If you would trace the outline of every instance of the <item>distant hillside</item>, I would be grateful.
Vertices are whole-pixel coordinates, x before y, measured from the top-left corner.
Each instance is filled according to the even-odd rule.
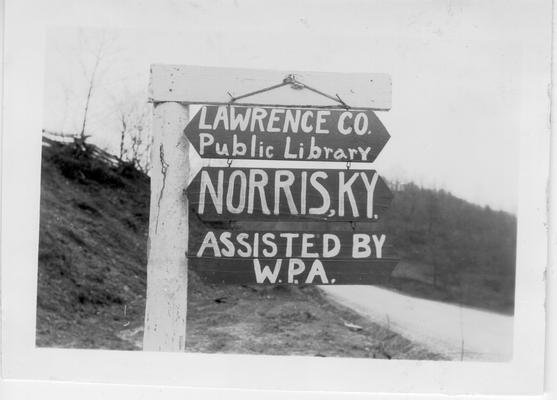
[[[401,262],[395,271],[390,286],[399,290],[424,297],[444,300],[511,314],[514,308],[516,235],[516,217],[508,213],[472,204],[456,197],[445,191],[424,189],[412,184],[394,185],[394,199],[390,209],[377,227],[388,233],[401,258]]]

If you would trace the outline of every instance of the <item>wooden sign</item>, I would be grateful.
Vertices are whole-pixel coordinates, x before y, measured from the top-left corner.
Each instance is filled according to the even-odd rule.
[[[186,127],[185,134],[202,158],[253,159],[306,161],[334,161],[343,162],[352,161],[373,162],[391,137],[373,111],[334,110],[266,107],[242,107],[222,106],[203,106]]]
[[[219,68],[177,65],[152,65],[148,98],[153,104],[153,132],[148,265],[143,350],[184,352],[186,339],[188,268],[193,263],[202,278],[210,282],[227,283],[280,282],[326,284],[359,283],[376,283],[390,274],[395,262],[385,256],[388,247],[379,236],[368,238],[369,254],[357,259],[347,257],[351,252],[348,246],[353,237],[338,237],[342,242],[337,254],[333,258],[335,238],[325,244],[306,236],[306,241],[314,243],[313,249],[301,237],[301,246],[293,239],[292,256],[287,256],[288,245],[277,244],[277,254],[264,245],[261,249],[271,255],[262,257],[253,248],[250,257],[226,256],[230,251],[226,241],[219,243],[220,256],[187,257],[194,249],[188,249],[189,238],[196,239],[189,231],[191,217],[214,221],[238,220],[301,221],[375,221],[389,205],[392,195],[375,171],[203,168],[186,190],[193,168],[189,154],[190,139],[204,157],[352,161],[374,159],[389,138],[374,114],[362,110],[388,110],[391,106],[391,77],[380,73],[337,73]],[[205,114],[190,125],[190,104],[203,105]],[[237,235],[230,243],[242,244]],[[192,131],[184,135],[186,125]],[[240,139],[246,147],[244,155]],[[224,144],[230,155],[225,156]],[[225,110],[236,113],[224,115]]]
[[[397,260],[392,253],[392,247],[386,244],[386,235],[379,233],[345,232],[340,233],[318,232],[273,232],[216,230],[210,229],[200,234],[190,236],[188,258],[193,269],[197,271],[200,277],[210,283],[245,284],[374,284],[386,281],[397,264]]]
[[[234,168],[230,167],[203,167],[186,190],[190,209],[204,221],[243,220],[286,220],[361,221],[375,221],[389,206],[393,196],[386,184],[374,170],[331,170]]]

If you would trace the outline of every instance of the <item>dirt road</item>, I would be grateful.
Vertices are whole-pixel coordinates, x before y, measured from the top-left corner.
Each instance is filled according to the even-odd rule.
[[[410,340],[421,343],[431,350],[455,360],[469,360],[506,361],[512,358],[513,332],[513,317],[445,303],[411,297],[392,291],[373,286],[321,286],[322,290],[334,300],[377,322],[381,323]]]

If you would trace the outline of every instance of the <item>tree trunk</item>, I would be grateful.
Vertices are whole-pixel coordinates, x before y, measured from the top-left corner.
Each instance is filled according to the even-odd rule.
[[[123,115],[121,119],[122,124],[122,128],[120,142],[120,148],[119,157],[120,161],[123,161],[124,149],[124,143],[126,128],[126,123],[125,118]]]

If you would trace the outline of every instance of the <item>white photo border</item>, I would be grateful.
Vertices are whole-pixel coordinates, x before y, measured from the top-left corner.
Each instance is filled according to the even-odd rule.
[[[548,200],[550,124],[549,113],[551,1],[512,1],[518,11],[531,7],[539,21],[541,36],[537,45],[524,44],[522,71],[536,74],[539,79],[519,82],[524,101],[517,119],[521,126],[516,289],[513,361],[507,363],[380,360],[283,356],[217,355],[87,350],[70,350],[35,348],[38,231],[39,217],[42,112],[43,106],[45,30],[50,26],[86,25],[98,27],[164,29],[164,19],[155,13],[156,3],[125,8],[134,2],[104,2],[60,0],[56,4],[27,0],[7,1],[5,22],[4,121],[2,156],[2,291],[2,373],[5,379],[25,379],[141,385],[154,385],[275,390],[472,394],[477,393],[520,394],[539,393],[543,390],[545,326],[545,274],[548,250],[547,213]],[[192,30],[192,38],[208,33],[195,26]],[[503,7],[509,2],[494,2],[486,7]],[[193,64],[204,64],[201,54]],[[540,108],[533,108],[531,104],[545,104]]]

